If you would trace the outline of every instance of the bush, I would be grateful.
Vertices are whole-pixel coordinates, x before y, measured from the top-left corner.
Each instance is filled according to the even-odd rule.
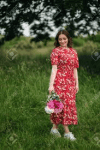
[[[91,54],[96,48],[97,50],[97,45],[96,45],[91,41],[87,41],[82,48],[82,52],[85,54]]]
[[[73,42],[74,46],[83,46],[85,42],[84,39],[78,38],[73,38]]]
[[[32,49],[34,48],[32,47],[31,44],[23,42],[24,41],[19,41],[21,42],[17,44],[16,48],[21,49],[29,49],[27,50]]]
[[[87,40],[89,40],[95,42],[100,42],[100,34],[96,34],[98,35],[92,35],[88,37],[87,36]]]

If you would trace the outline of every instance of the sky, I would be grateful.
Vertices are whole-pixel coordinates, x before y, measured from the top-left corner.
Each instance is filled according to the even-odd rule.
[[[59,29],[62,27],[64,30],[64,26],[65,26],[67,25],[63,23],[63,25],[62,26],[58,28],[55,28],[53,21],[51,21],[50,19],[52,18],[48,17],[48,15],[45,16],[45,15],[43,12],[41,15],[42,21],[44,16],[44,19],[45,17],[49,19],[47,20],[50,20],[50,22],[49,23],[53,25],[53,30],[55,31],[51,32],[47,31],[49,32],[51,37],[55,37]],[[23,33],[25,37],[26,36],[30,36],[29,31],[31,25],[29,26],[28,24],[24,23],[23,22],[22,26],[24,29]],[[56,14],[60,12],[59,8],[58,10],[57,8],[57,13],[56,11],[53,7],[51,12],[53,13],[49,13],[50,16],[54,16],[54,13],[56,13]],[[93,21],[92,24],[95,28],[95,30],[98,26],[96,21]],[[90,7],[91,11],[93,12],[96,8],[94,7]],[[42,3],[41,6],[40,4],[38,9],[41,9],[39,10],[43,9]],[[85,24],[85,23],[84,19],[82,22],[81,20],[78,24],[82,23]],[[84,37],[88,36],[86,33],[85,35],[81,35]],[[76,15],[79,16],[78,10]],[[90,32],[90,34],[93,34],[92,30]],[[94,32],[95,35],[97,32]],[[90,29],[89,27],[86,28]],[[74,25],[77,26],[77,24]],[[35,22],[38,23],[40,22]],[[77,36],[77,33],[76,34]],[[35,38],[35,35],[34,36]]]
[[[26,37],[30,37],[31,36],[29,32],[30,28],[30,27],[27,23],[23,23],[22,26],[24,30],[23,31],[23,35]],[[58,29],[54,27],[53,26],[54,30],[55,31],[51,32],[47,31],[50,33],[50,37],[55,37],[59,29],[58,27]],[[3,31],[0,33],[4,34],[4,30],[0,30]],[[93,32],[92,31],[91,29],[90,34],[94,33]],[[83,35],[83,37],[86,37],[88,35]],[[96,31],[95,33],[93,34],[96,34]],[[94,25],[96,24],[95,22]],[[77,34],[76,33],[76,35],[77,35]],[[32,37],[33,37],[33,36],[32,35]]]
[[[30,36],[29,29],[30,31],[30,27],[27,23],[23,23],[22,26],[24,30],[23,31],[24,36],[29,37]],[[59,27],[57,30],[55,27],[53,32],[49,32],[51,37],[55,37],[59,29]],[[92,30],[91,29],[90,34],[93,34]],[[84,37],[88,36],[86,35],[86,34],[82,36]],[[97,32],[93,33],[96,34],[96,33]],[[95,22],[94,25],[96,24]],[[76,34],[77,36],[77,33]]]
[[[29,32],[30,28],[30,26],[33,24],[29,25],[27,23],[23,23],[22,25],[23,29],[23,35],[27,37],[28,37],[32,36],[30,34]],[[52,21],[49,22],[53,25],[53,30],[55,31],[51,32],[48,31],[50,35],[50,37],[55,37],[58,31],[61,27],[64,29],[64,26],[67,24],[64,24],[60,27],[59,28],[55,28],[55,27]],[[44,16],[45,19],[45,17],[49,19],[47,20],[50,20],[50,17],[48,17],[48,13],[46,17],[44,14],[45,13],[41,14],[41,16],[42,20]],[[93,26],[94,24],[95,29],[98,27],[96,21],[92,22]],[[56,10],[53,8],[52,9],[52,13],[50,14],[51,16],[54,15],[54,14]],[[42,5],[43,4],[41,4],[38,9],[42,9],[43,8]],[[92,11],[96,8],[94,7],[90,7],[92,12],[94,12]],[[1,34],[4,34],[4,30],[2,29],[3,30],[0,29],[1,30]],[[86,35],[81,35],[84,37],[88,36],[85,34]],[[93,32],[92,31],[91,29],[90,34],[92,34]],[[85,23],[84,19],[83,21],[81,21],[83,23]],[[33,35],[32,38],[34,36],[35,38],[36,35]],[[37,23],[40,23],[36,21],[34,21]],[[95,32],[94,32],[95,35],[97,33]],[[78,25],[76,24],[75,24],[76,26]],[[78,12],[77,15],[78,17]],[[77,24],[80,24],[80,22],[79,23]],[[59,11],[58,12],[59,14]],[[88,28],[89,30],[89,27]],[[76,34],[77,36],[77,33]]]

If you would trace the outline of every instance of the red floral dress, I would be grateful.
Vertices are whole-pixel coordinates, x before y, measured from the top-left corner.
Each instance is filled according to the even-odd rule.
[[[58,124],[68,125],[75,124],[73,125],[78,124],[77,112],[76,103],[76,92],[77,92],[75,88],[74,68],[79,68],[79,62],[77,53],[75,49],[73,48],[69,48],[69,50],[65,48],[61,47],[57,47],[53,49],[50,56],[51,61],[51,65],[57,65],[57,71],[53,86],[54,86],[54,89],[57,95],[59,95],[59,97],[64,105],[64,106],[63,110],[59,113],[58,114],[54,113],[50,114],[50,118],[51,122],[52,123],[57,125]]]

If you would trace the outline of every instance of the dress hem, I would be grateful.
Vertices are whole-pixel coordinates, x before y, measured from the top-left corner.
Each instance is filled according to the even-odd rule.
[[[77,123],[73,124],[75,123],[67,124],[59,123],[57,124],[53,122],[51,122],[52,124],[59,125],[59,124],[66,125],[78,125],[78,123]]]

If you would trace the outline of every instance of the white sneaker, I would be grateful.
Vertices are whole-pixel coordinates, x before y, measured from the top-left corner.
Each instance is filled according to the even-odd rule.
[[[52,134],[56,136],[57,137],[61,137],[61,135],[57,129],[53,129],[53,127],[50,132],[50,134]]]
[[[76,140],[76,139],[72,133],[73,132],[68,132],[70,133],[64,133],[64,138],[70,139],[72,141]]]

